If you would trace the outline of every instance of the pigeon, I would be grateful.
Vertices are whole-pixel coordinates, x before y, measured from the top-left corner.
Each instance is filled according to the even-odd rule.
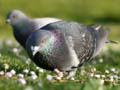
[[[84,63],[88,61],[92,58],[96,56],[97,54],[102,48],[107,40],[107,35],[108,37],[109,30],[98,27],[96,28],[88,25],[84,25],[76,22],[60,21],[52,23],[51,23],[37,30],[31,34],[28,38],[26,42],[26,50],[29,56],[35,64],[44,69],[53,71],[67,73],[67,74],[66,78],[69,79],[73,77],[74,77],[75,74],[78,67],[81,67]]]
[[[38,18],[32,19],[30,18],[21,11],[19,10],[10,10],[12,11],[8,12],[6,19],[6,23],[11,24],[11,25],[13,29],[13,33],[15,38],[19,43],[20,44],[25,48],[25,44],[28,37],[32,32],[48,24],[53,22],[60,21],[60,19],[54,18],[48,18],[50,17],[46,18],[48,17],[44,18]]]

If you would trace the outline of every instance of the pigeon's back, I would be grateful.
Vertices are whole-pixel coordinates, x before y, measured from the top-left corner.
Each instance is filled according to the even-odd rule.
[[[46,17],[44,18],[39,18],[33,19],[31,20],[32,24],[34,24],[36,30],[50,23],[56,22],[61,20],[57,18]]]

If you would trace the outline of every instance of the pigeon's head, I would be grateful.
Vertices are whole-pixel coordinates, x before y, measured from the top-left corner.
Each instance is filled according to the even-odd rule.
[[[15,25],[26,19],[27,19],[27,17],[24,13],[19,10],[13,10],[9,12],[8,13],[6,19],[6,23],[13,25]]]
[[[34,57],[37,52],[47,54],[51,52],[52,48],[54,45],[55,39],[56,41],[54,34],[52,32],[45,30],[38,30],[34,32],[33,31],[32,35],[30,35],[27,41],[26,46],[26,47],[29,52],[27,53],[32,53],[30,54]]]

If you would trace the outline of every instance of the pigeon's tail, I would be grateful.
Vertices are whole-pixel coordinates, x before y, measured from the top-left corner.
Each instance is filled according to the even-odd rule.
[[[96,29],[96,44],[95,42],[96,46],[95,51],[93,56],[96,56],[100,51],[103,47],[106,42],[107,40],[108,42],[108,35],[110,31],[109,29],[105,29],[102,27],[96,27],[95,31]]]
[[[107,39],[106,43],[118,44],[120,42],[116,41],[115,41]]]
[[[103,29],[105,28],[102,27],[98,29],[99,34],[104,37],[105,37],[109,34],[110,30],[107,28]]]
[[[97,29],[100,33],[103,28],[101,25],[93,24],[89,26],[93,27],[91,28],[95,28],[93,29],[97,31]],[[106,39],[106,43],[111,43],[116,44],[120,43],[118,41],[114,41],[112,40]],[[106,29],[104,32],[102,31],[101,35],[105,35],[108,33],[110,32],[108,31],[111,31]],[[106,32],[106,30],[107,30],[107,31]],[[104,33],[105,34],[103,34],[103,33]]]

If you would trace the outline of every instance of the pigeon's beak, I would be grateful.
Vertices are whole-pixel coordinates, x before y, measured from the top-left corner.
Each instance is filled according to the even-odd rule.
[[[11,23],[10,19],[7,19],[5,23],[7,24],[11,24]]]

